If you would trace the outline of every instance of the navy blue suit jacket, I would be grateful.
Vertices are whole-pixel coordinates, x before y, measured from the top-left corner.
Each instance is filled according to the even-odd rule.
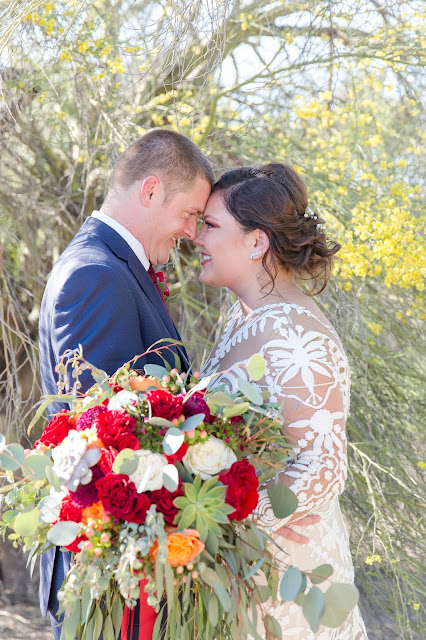
[[[99,220],[89,217],[55,265],[48,280],[40,312],[39,337],[41,377],[44,394],[57,394],[57,378],[55,367],[64,351],[83,345],[83,354],[87,361],[111,374],[136,355],[142,354],[156,341],[166,338],[180,340],[180,336],[147,272],[125,240],[114,230]],[[56,592],[69,566],[69,554],[52,548],[41,556],[39,597],[41,610],[44,616],[49,608],[52,613],[57,609]],[[135,367],[141,369],[147,363],[164,364],[154,353],[137,360]],[[81,379],[83,392],[95,382],[87,371]],[[162,354],[174,367],[174,356],[170,349],[163,349]],[[178,353],[186,370],[187,358],[184,347],[177,347]],[[49,406],[49,415],[64,407],[58,403]]]

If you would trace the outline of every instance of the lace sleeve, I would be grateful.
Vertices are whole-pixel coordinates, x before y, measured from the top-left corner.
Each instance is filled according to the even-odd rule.
[[[281,480],[295,492],[298,498],[298,509],[291,517],[291,522],[316,509],[342,492],[347,472],[345,421],[348,412],[349,376],[347,361],[338,339],[333,330],[329,331],[319,322],[312,321],[305,324],[290,324],[271,337],[262,349],[267,365],[265,381],[273,399],[282,404],[283,428],[288,441],[295,446],[295,460],[281,475]]]

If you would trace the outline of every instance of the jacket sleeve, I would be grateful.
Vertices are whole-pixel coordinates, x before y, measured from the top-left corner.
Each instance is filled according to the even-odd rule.
[[[149,345],[145,345],[142,338],[141,319],[137,303],[125,277],[110,266],[92,264],[75,269],[60,288],[53,302],[51,313],[50,337],[56,363],[67,349],[76,349],[80,344],[83,349],[83,356],[87,361],[111,374],[121,365],[138,355],[142,355]],[[94,383],[88,371],[81,378],[83,392]],[[140,369],[147,361],[141,357],[135,366]]]

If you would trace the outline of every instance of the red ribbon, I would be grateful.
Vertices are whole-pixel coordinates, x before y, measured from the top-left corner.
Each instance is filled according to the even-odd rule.
[[[154,608],[147,604],[147,599],[148,595],[145,591],[144,588],[147,583],[146,579],[140,580],[140,594],[139,605],[140,609],[139,622],[139,632],[136,640],[152,640],[153,631],[157,616]],[[129,607],[125,606],[122,622],[121,631],[121,640],[132,640],[133,636],[133,631],[135,612],[135,608],[129,610]]]

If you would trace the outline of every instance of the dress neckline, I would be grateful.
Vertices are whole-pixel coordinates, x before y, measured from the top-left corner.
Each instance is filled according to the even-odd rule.
[[[244,318],[244,319],[248,319],[256,313],[263,310],[269,309],[273,307],[283,307],[285,306],[303,311],[310,315],[316,317],[319,321],[320,319],[315,313],[304,306],[296,303],[292,303],[284,301],[273,303],[269,303],[255,308],[251,311],[249,313],[245,314],[241,304],[241,300],[239,298],[235,304],[238,305],[239,310]]]

